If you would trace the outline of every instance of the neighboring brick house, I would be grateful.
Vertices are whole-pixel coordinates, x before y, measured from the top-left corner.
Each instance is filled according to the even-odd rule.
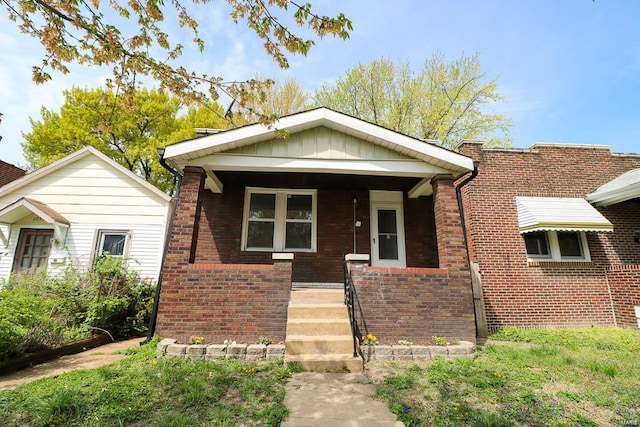
[[[255,124],[168,146],[163,159],[181,175],[181,185],[165,262],[157,312],[156,334],[186,342],[195,335],[204,337],[207,343],[232,339],[250,343],[265,335],[277,342],[285,339],[288,306],[292,287],[330,286],[343,281],[343,263],[347,254],[371,254],[371,263],[353,265],[351,270],[361,307],[361,322],[384,343],[394,343],[401,339],[427,345],[434,335],[476,341],[472,290],[463,232],[453,180],[473,170],[471,158],[325,108],[320,108],[282,118],[271,128]],[[286,130],[287,138],[275,129]]]
[[[552,144],[536,144],[528,149],[484,148],[481,142],[465,141],[460,146],[460,152],[480,162],[478,175],[462,189],[467,237],[471,262],[479,264],[488,326],[490,331],[504,326],[541,327],[612,325],[637,328],[640,315],[640,169],[640,155],[611,153],[607,146]]]
[[[25,171],[24,170],[9,163],[3,162],[5,161],[0,160],[0,187],[1,187],[25,175]]]

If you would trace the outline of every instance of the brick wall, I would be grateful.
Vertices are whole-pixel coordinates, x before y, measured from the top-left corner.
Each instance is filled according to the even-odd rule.
[[[640,265],[627,266],[618,266],[610,267],[607,272],[608,280],[612,295],[616,316],[618,326],[634,328],[638,328],[638,322],[635,313],[634,306],[640,306]]]
[[[368,189],[335,188],[339,184],[348,185],[348,183],[333,183],[328,179],[323,183],[314,182],[313,185],[321,185],[317,193],[317,253],[296,252],[293,264],[293,282],[343,282],[342,264],[345,254],[354,252],[353,231],[353,198],[357,197],[356,218],[362,225],[356,232],[356,253],[370,253],[370,206]],[[223,193],[218,195],[205,190],[202,199],[202,210],[195,263],[236,263],[251,264],[269,263],[272,255],[268,252],[241,251],[242,224],[245,186],[257,186],[249,177],[242,183],[225,184]],[[433,197],[422,197],[417,199],[405,199],[404,204],[407,265],[411,267],[438,267],[438,249],[436,240]],[[287,188],[315,188],[305,186],[309,181],[306,175],[276,178],[268,177],[260,181],[260,187]],[[359,185],[376,185],[375,181],[367,182],[360,178]],[[387,183],[383,188],[394,187]],[[322,189],[322,185],[332,187]]]
[[[267,265],[222,264],[215,262],[195,264],[200,226],[202,222],[202,198],[205,175],[201,168],[186,167],[177,203],[177,207],[163,271],[163,277],[158,308],[156,334],[187,342],[191,335],[203,336],[207,342],[221,342],[226,339],[249,343],[256,342],[260,336],[266,336],[277,342],[285,339],[287,307],[290,296],[291,282],[291,261],[269,261]]]
[[[190,264],[182,275],[166,278],[163,282],[156,329],[156,335],[176,339],[180,342],[187,344],[190,336],[203,336],[206,343],[222,343],[225,339],[234,340],[240,343],[255,343],[261,337],[268,337],[275,342],[284,341],[286,333],[287,307],[289,302],[291,286],[291,261],[275,261],[275,265],[201,264]]]
[[[462,189],[471,259],[480,265],[488,323],[490,330],[508,325],[526,327],[613,325],[613,314],[604,270],[613,263],[640,263],[640,245],[633,242],[630,232],[640,227],[638,216],[638,200],[598,209],[614,224],[615,233],[586,233],[592,260],[587,263],[570,263],[528,262],[524,242],[519,232],[515,196],[564,197],[583,197],[604,183],[631,169],[640,167],[640,155],[612,155],[607,148],[592,146],[540,146],[525,150],[483,149],[480,143],[463,143],[460,148],[461,153],[480,161],[479,175]]]
[[[0,160],[0,187],[5,185],[25,175],[25,171],[13,165]]]
[[[431,344],[433,336],[445,336],[451,340],[458,339],[475,342],[475,326],[470,285],[451,276],[447,269],[406,268],[408,269],[370,267],[354,263],[351,272],[360,306],[359,315],[362,332],[370,332],[377,336],[381,344],[395,344],[399,340],[406,340],[423,345]]]

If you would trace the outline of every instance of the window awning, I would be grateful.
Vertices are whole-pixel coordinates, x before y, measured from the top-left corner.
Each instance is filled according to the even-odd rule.
[[[0,210],[0,240],[8,247],[11,225],[30,214],[34,214],[53,226],[54,230],[54,237],[58,244],[63,244],[66,237],[66,233],[70,225],[69,221],[53,209],[44,203],[33,199],[23,197],[11,204]]]
[[[556,231],[581,231],[600,232],[613,231],[613,225],[598,211],[584,199],[578,198],[534,197],[516,197],[516,201],[518,217],[518,224],[520,233],[555,230]]]
[[[604,184],[591,193],[586,195],[586,200],[598,206],[608,206],[636,198],[640,198],[640,168],[627,172]]]

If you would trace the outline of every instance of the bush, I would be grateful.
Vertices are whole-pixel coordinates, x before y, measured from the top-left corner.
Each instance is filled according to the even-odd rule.
[[[121,259],[108,256],[101,256],[90,271],[81,272],[71,267],[60,276],[52,277],[43,272],[32,275],[13,276],[0,287],[0,360],[11,358],[19,354],[57,347],[89,336],[99,330],[105,330],[115,337],[124,337],[144,332],[148,325],[152,308],[155,285],[141,279],[137,273],[128,269]]]

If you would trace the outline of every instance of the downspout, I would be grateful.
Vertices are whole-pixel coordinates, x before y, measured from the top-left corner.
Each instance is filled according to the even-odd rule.
[[[148,333],[146,339],[140,342],[140,346],[146,344],[152,340],[155,332],[158,309],[163,275],[164,266],[169,246],[169,240],[171,235],[182,182],[182,175],[175,169],[174,169],[167,164],[164,156],[165,148],[157,148],[157,152],[159,156],[159,163],[175,177],[176,181],[176,187],[171,214],[165,237],[165,241],[156,290],[154,300],[152,312],[150,320]]]
[[[479,161],[474,161],[473,164],[474,168],[471,174],[460,183],[456,188],[456,192],[458,207],[460,213],[461,219],[461,223],[463,231],[465,247],[466,248],[468,261],[470,264],[469,250],[468,250],[465,218],[464,213],[464,208],[462,200],[461,189],[478,175],[478,170],[480,163]]]
[[[464,207],[462,199],[461,189],[478,175],[478,170],[480,163],[479,161],[473,161],[474,168],[471,174],[460,183],[456,188],[456,192],[457,202],[461,220],[461,224],[463,233],[463,237],[467,258],[468,265],[471,273],[471,263],[468,243],[467,236],[467,232],[464,211]],[[474,313],[475,315],[476,310],[475,297],[474,298]],[[478,332],[478,325],[476,320],[476,335]],[[476,319],[478,318],[474,315],[474,318]]]

